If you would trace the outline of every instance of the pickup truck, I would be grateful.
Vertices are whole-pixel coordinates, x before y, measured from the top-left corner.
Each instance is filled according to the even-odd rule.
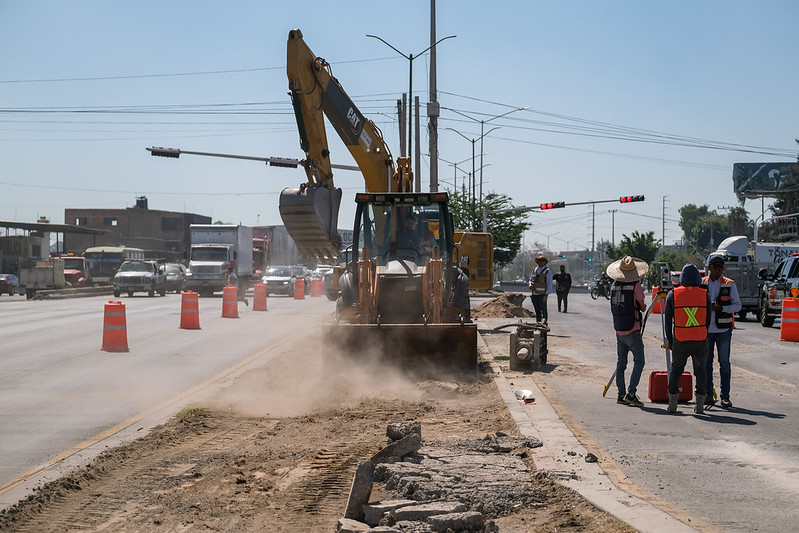
[[[779,262],[773,274],[769,275],[766,269],[760,271],[759,276],[763,283],[761,291],[760,323],[764,327],[772,327],[775,319],[781,317],[782,307],[782,301],[789,296],[792,288],[799,287],[799,253],[793,253],[792,255],[784,258]]]
[[[113,279],[113,293],[115,297],[119,297],[122,292],[126,292],[130,297],[136,292],[147,292],[150,297],[154,296],[156,292],[163,297],[166,293],[166,277],[164,264],[154,260],[129,260],[122,263]]]

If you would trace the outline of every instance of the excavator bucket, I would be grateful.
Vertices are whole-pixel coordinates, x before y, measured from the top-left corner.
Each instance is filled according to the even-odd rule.
[[[456,324],[348,324],[341,323],[323,327],[323,338],[335,348],[330,354],[332,360],[341,360],[371,370],[379,372],[381,368],[392,368],[409,377],[423,379],[438,379],[473,380],[478,377],[477,360],[477,325],[472,323]]]
[[[281,193],[279,201],[279,212],[286,228],[303,258],[318,258],[319,262],[338,263],[341,259],[341,240],[337,228],[338,215],[342,192],[339,188],[331,189],[324,187],[307,187],[298,189],[286,188]]]

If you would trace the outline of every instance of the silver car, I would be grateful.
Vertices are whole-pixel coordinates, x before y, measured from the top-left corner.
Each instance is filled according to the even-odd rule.
[[[266,289],[267,295],[274,294],[293,295],[294,287],[294,277],[290,266],[284,265],[272,265],[267,268],[262,278],[262,282],[266,285]]]

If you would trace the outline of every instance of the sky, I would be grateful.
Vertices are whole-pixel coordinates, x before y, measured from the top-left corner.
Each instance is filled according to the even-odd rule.
[[[547,246],[553,251],[589,249],[599,240],[617,241],[633,232],[651,231],[668,245],[681,240],[678,209],[685,204],[707,205],[721,213],[739,204],[733,192],[733,163],[796,161],[799,114],[796,25],[799,3],[792,0],[750,1],[728,0],[641,2],[636,0],[508,1],[437,0],[436,39],[455,35],[437,45],[440,190],[463,186],[465,176],[475,167],[475,189],[507,195],[514,206],[536,206],[545,202],[566,201],[565,209],[528,212],[525,250]],[[379,36],[407,56],[413,53],[413,93],[424,105],[429,99],[429,54],[420,53],[430,46],[430,0],[306,2],[173,0],[137,2],[0,0],[0,220],[32,222],[42,216],[63,224],[65,208],[126,208],[145,195],[151,209],[192,212],[230,223],[279,226],[278,197],[281,190],[305,182],[303,170],[270,167],[258,162],[185,155],[177,159],[151,157],[146,147],[163,146],[193,151],[299,159],[303,157],[287,91],[286,42],[289,30],[299,28],[312,52],[330,62],[332,72],[364,115],[377,124],[395,158],[400,150],[396,102],[409,87],[409,60],[368,34]],[[338,169],[333,180],[344,192],[338,227],[352,228],[354,194],[365,187],[359,172]],[[333,130],[327,130],[333,164],[356,164]],[[422,116],[422,190],[429,190],[427,117]],[[645,195],[645,202],[621,205],[614,200],[625,195]],[[744,203],[754,219],[762,213],[760,199]]]

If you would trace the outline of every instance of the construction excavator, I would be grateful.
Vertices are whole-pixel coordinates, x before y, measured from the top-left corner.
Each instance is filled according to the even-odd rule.
[[[330,65],[308,48],[299,29],[289,32],[287,48],[287,72],[291,98],[298,127],[307,181],[298,188],[285,188],[280,195],[279,211],[286,227],[302,254],[324,261],[341,261],[341,243],[336,225],[342,193],[334,184],[324,120],[325,116],[357,162],[364,179],[366,192],[357,194],[352,254],[338,277],[341,294],[337,302],[336,323],[325,327],[324,340],[336,344],[342,354],[360,364],[395,365],[410,374],[432,376],[477,376],[477,326],[470,321],[467,268],[462,268],[465,257],[456,247],[453,218],[449,211],[447,192],[414,193],[410,158],[400,156],[395,162],[377,125],[364,117],[331,73]],[[493,247],[488,233],[478,240],[486,258]]]

